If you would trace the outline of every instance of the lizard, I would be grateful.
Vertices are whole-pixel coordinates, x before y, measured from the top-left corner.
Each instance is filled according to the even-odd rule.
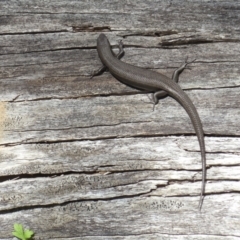
[[[204,196],[205,192],[206,172],[206,153],[205,148],[204,133],[201,121],[198,113],[190,98],[188,96],[181,88],[177,83],[179,78],[180,73],[185,69],[187,65],[195,61],[187,62],[187,57],[184,62],[173,74],[172,79],[160,73],[132,65],[119,60],[124,55],[123,45],[120,41],[119,48],[119,52],[116,56],[112,51],[111,46],[105,34],[101,33],[97,40],[97,49],[99,57],[103,63],[103,67],[96,71],[94,71],[91,77],[98,75],[108,69],[111,74],[119,81],[134,88],[150,91],[152,92],[152,99],[154,103],[154,107],[158,103],[159,99],[168,95],[175,99],[178,103],[179,102],[188,114],[190,118],[198,139],[199,144],[201,153],[202,169],[202,182],[200,198],[198,207],[201,211]]]

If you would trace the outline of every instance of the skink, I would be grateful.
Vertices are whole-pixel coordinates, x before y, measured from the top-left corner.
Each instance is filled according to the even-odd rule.
[[[118,59],[123,55],[122,45],[118,48],[120,49],[119,53],[116,57],[112,50],[109,42],[107,38],[104,34],[100,34],[97,40],[97,48],[98,54],[104,66],[98,71],[93,74],[93,76],[97,75],[103,71],[107,68],[112,75],[120,81],[128,85],[138,89],[147,90],[153,92],[153,98],[154,104],[157,104],[159,98],[168,94],[181,104],[188,114],[190,118],[196,133],[199,143],[201,152],[202,170],[202,184],[199,205],[199,210],[201,210],[202,205],[205,192],[206,170],[206,156],[205,149],[204,134],[202,124],[200,118],[196,109],[189,97],[185,93],[176,82],[177,82],[179,75],[187,65],[190,63],[186,61],[180,68],[175,71],[173,75],[173,79],[171,79],[166,76],[156,72],[131,65],[123,62]]]

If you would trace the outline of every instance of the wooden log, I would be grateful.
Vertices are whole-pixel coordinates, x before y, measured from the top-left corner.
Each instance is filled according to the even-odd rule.
[[[239,62],[240,46],[239,24],[240,18],[238,1],[156,1],[74,1],[9,0],[0,2],[0,205],[0,240],[12,240],[13,223],[19,223],[35,232],[35,239],[64,240],[105,240],[115,239],[180,240],[185,239],[203,240],[240,239],[240,193],[240,154],[240,102],[239,98],[240,74]],[[201,161],[198,142],[189,118],[183,108],[170,97],[161,100],[154,110],[148,97],[149,93],[130,88],[115,80],[109,73],[90,79],[91,72],[101,66],[96,49],[96,38],[103,31],[108,37],[116,53],[119,39],[124,41],[125,55],[122,61],[171,76],[173,71],[182,63],[186,56],[191,60],[197,58],[180,76],[180,85],[192,100],[198,111],[203,124],[206,142],[207,172],[206,194],[201,213],[197,209],[201,184]]]

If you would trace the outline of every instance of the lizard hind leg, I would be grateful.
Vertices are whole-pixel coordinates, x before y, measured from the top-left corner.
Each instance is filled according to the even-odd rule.
[[[151,102],[152,104],[153,102],[153,111],[155,110],[155,106],[158,104],[159,100],[159,98],[165,97],[167,95],[165,91],[162,90],[154,93],[151,93],[151,97],[149,97],[149,98]]]
[[[107,70],[107,67],[105,66],[100,67],[98,70],[93,71],[90,77],[91,80],[94,76],[102,75],[101,74]]]
[[[194,61],[187,62],[188,57],[186,57],[184,62],[183,62],[181,66],[174,71],[172,76],[172,80],[176,82],[177,84],[179,80],[179,76],[186,67],[187,69],[187,65],[195,61],[196,59],[192,60]],[[151,102],[153,102],[153,112],[155,108],[155,106],[158,102],[158,100],[167,96],[168,94],[164,90],[160,90],[160,91],[153,93],[151,97]]]
[[[123,43],[121,39],[119,42],[118,49],[119,47],[119,51],[117,55],[116,54],[116,58],[120,59],[119,60],[123,57],[125,52],[124,51],[123,47]]]
[[[182,73],[185,68],[187,68],[187,65],[192,63],[196,61],[196,59],[192,60],[194,61],[187,62],[188,58],[189,57],[186,57],[184,62],[183,62],[181,66],[174,71],[172,76],[172,80],[176,82],[177,84],[179,80],[179,75]]]

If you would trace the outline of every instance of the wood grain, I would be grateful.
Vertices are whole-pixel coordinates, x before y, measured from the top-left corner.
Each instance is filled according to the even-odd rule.
[[[203,240],[240,239],[240,181],[240,102],[239,98],[240,82],[240,42],[239,25],[240,17],[238,1],[161,1],[157,0],[115,1],[66,1],[12,0],[0,2],[0,194],[0,240],[11,240],[14,223],[20,223],[35,231],[35,239],[41,240],[103,240],[136,239],[157,240]],[[181,74],[179,83],[192,100],[198,111],[204,127],[207,155],[207,175],[206,194],[201,213],[197,209],[201,184],[201,161],[198,143],[189,118],[181,106],[170,97],[162,99],[154,110],[148,97],[149,93],[133,89],[118,82],[108,73],[89,79],[90,74],[101,65],[96,49],[96,38],[102,31],[107,35],[116,53],[119,40],[124,42],[125,54],[122,61],[171,76],[173,71],[183,62],[186,56],[197,60]]]

